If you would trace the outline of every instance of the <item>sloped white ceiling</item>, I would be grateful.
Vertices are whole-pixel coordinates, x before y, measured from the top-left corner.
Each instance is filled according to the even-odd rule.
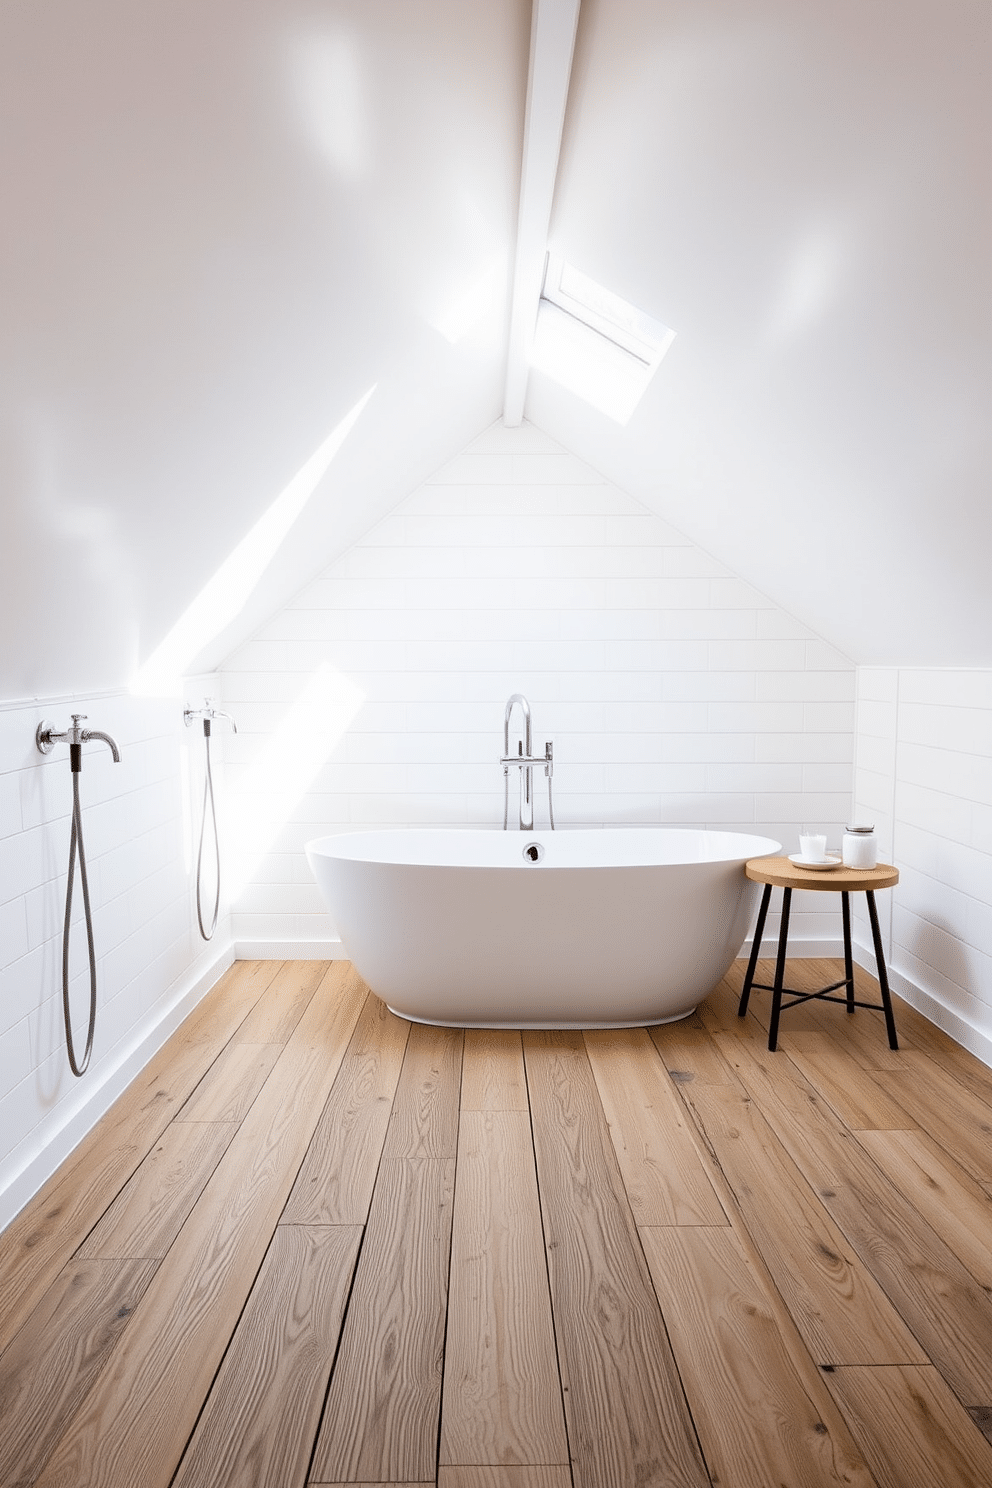
[[[859,662],[992,664],[992,610],[987,573],[992,534],[992,10],[985,0],[840,0],[826,5],[801,0],[583,0],[551,233],[551,246],[592,277],[677,330],[677,339],[627,428],[621,428],[532,372],[528,417],[651,506]]]
[[[359,399],[376,389],[240,615],[196,659],[209,666],[501,412],[510,274],[517,211],[531,4],[518,0],[11,0],[0,12],[0,511],[0,697],[125,685],[236,546]],[[535,372],[525,414],[859,661],[992,663],[985,568],[990,536],[990,179],[992,14],[985,0],[835,0],[582,0],[550,243],[579,268],[676,329],[677,341],[627,428],[616,426]]]
[[[125,683],[246,532],[368,388],[377,390],[240,619],[249,629],[500,412],[509,270],[519,181],[530,13],[526,0],[349,0],[11,0],[0,12],[0,501],[0,697]]]

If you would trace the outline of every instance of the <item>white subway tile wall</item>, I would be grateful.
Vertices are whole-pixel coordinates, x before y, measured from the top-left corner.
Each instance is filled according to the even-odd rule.
[[[30,1193],[17,1185],[48,1148],[69,1150],[101,1111],[80,1114],[94,1096],[160,1023],[230,946],[229,922],[225,917],[210,948],[199,937],[192,898],[192,819],[199,801],[189,801],[189,781],[198,790],[203,772],[191,733],[182,726],[182,704],[112,696],[0,706],[0,1226]],[[61,978],[62,936],[72,803],[68,747],[61,743],[45,758],[35,748],[35,728],[42,718],[66,729],[72,710],[88,714],[87,726],[108,731],[119,741],[122,759],[115,765],[105,745],[86,744],[80,782],[85,845],[98,967],[98,1016],[92,1063],[82,1080],[72,1077],[64,1047]],[[70,941],[71,997],[77,1050],[85,1047],[90,982],[78,867]]]
[[[235,941],[322,940],[336,933],[302,856],[305,841],[329,832],[382,825],[445,824],[499,827],[503,809],[501,754],[504,703],[517,690],[532,703],[535,747],[555,741],[555,814],[559,826],[671,823],[768,832],[793,852],[800,822],[815,820],[836,844],[851,807],[855,681],[853,664],[585,464],[527,425],[515,432],[495,426],[412,495],[229,658],[222,668],[222,697],[239,718],[239,735],[228,743],[227,783],[239,858],[233,921]],[[796,939],[836,939],[840,920],[812,895],[796,903]],[[537,825],[547,823],[546,798],[537,789]]]
[[[987,1059],[992,1051],[992,919],[992,669],[859,668],[855,794],[857,814],[876,823],[881,854],[900,868],[900,882],[890,898],[886,947],[895,976],[904,978],[910,995],[915,987],[951,1016],[947,1029]],[[869,945],[867,925],[859,914],[858,938]],[[981,1038],[967,1038],[972,1028]]]

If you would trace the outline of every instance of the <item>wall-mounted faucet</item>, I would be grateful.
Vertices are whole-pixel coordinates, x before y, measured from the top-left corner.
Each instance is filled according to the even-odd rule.
[[[36,731],[36,744],[39,751],[45,755],[49,754],[57,742],[67,742],[70,747],[73,771],[77,773],[81,767],[72,751],[80,751],[82,743],[92,740],[99,740],[107,744],[111,750],[115,764],[120,762],[120,753],[118,745],[111,735],[103,731],[82,729],[78,725],[88,716],[72,714],[72,727],[65,731],[57,731],[54,726],[43,720],[38,725]]]
[[[62,964],[63,1008],[67,1054],[72,1073],[78,1077],[84,1074],[90,1062],[94,1040],[97,998],[96,958],[83,836],[79,789],[79,778],[82,767],[82,744],[97,739],[110,747],[115,764],[120,762],[120,750],[115,740],[106,732],[80,728],[87,715],[72,714],[72,727],[60,732],[46,721],[39,722],[36,731],[36,746],[41,754],[49,755],[57,742],[67,742],[69,746],[73,788],[73,805],[63,937]],[[89,1015],[86,1046],[81,1061],[77,1057],[72,1032],[69,997],[69,942],[73,887],[77,854],[84,906],[90,981]]]
[[[184,721],[187,727],[191,726],[195,718],[202,717],[204,737],[209,737],[211,732],[210,724],[212,719],[226,719],[231,725],[233,733],[238,734],[237,725],[233,717],[230,713],[216,708],[211,698],[205,696],[203,708],[195,709],[188,707],[184,708]]]
[[[520,795],[519,828],[522,832],[534,830],[533,773],[535,767],[543,767],[548,783],[549,814],[551,829],[555,829],[552,793],[553,759],[553,742],[546,742],[544,756],[533,756],[531,710],[527,699],[521,694],[513,694],[507,701],[504,714],[503,753],[500,762],[503,766],[504,784],[504,830],[508,830],[509,771],[512,766],[520,771]],[[523,716],[523,737],[516,755],[510,753],[509,746],[510,719],[515,705],[519,705]]]

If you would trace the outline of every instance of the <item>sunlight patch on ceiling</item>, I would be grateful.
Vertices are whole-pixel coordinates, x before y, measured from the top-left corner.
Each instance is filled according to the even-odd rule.
[[[810,231],[792,247],[777,288],[768,322],[767,337],[770,342],[784,342],[802,334],[825,317],[838,296],[844,267],[845,252],[840,235],[830,227],[822,227]]]
[[[543,293],[539,305],[531,364],[618,423],[626,425],[675,337],[675,332],[571,267],[557,255],[549,252]]]
[[[177,697],[182,696],[182,679],[195,657],[239,615],[276,552],[300,514],[378,386],[374,383],[327,437],[214,574],[155,651],[138,670],[129,688],[134,695]]]
[[[230,896],[232,905],[266,859],[279,834],[352,723],[367,696],[357,684],[325,662],[316,669],[274,732],[264,740],[258,754],[230,790],[233,805],[228,826],[232,857]]]

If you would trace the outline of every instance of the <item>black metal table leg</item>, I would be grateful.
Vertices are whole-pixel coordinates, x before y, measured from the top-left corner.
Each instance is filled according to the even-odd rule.
[[[851,928],[851,916],[849,894],[845,889],[842,893],[842,908],[847,1006],[848,1013],[853,1015],[855,1011],[855,993]]]
[[[779,940],[774,984],[772,1009],[769,1030],[768,1050],[773,1052],[776,1048],[783,990],[792,889],[785,887],[783,891]]]
[[[869,889],[866,894],[873,937],[876,960],[876,972],[882,999],[890,1049],[898,1049],[896,1030],[889,987],[884,961],[883,948],[874,896],[874,892]]]
[[[771,883],[764,886],[753,938],[753,942],[743,986],[738,1012],[738,1017],[744,1017],[747,1011],[749,998],[753,983],[760,951],[761,942],[772,890]]]

